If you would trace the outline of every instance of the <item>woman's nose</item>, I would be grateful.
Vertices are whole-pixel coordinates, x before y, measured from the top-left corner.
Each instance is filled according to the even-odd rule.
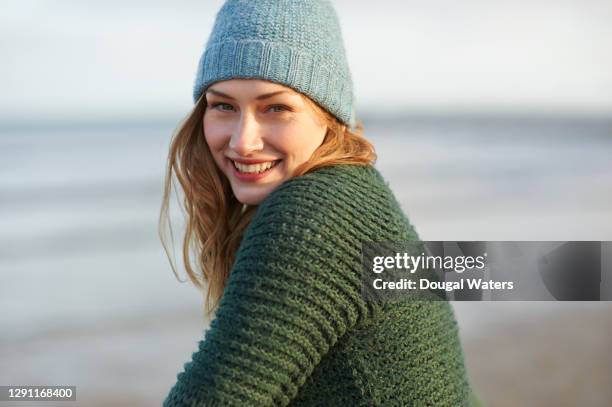
[[[240,120],[235,129],[230,139],[229,148],[236,152],[238,154],[245,157],[255,152],[263,150],[263,141],[259,131],[261,131],[255,119],[245,114]]]

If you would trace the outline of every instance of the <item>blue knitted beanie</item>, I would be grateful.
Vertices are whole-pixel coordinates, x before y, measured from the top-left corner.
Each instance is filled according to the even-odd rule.
[[[267,80],[285,85],[309,97],[348,126],[355,127],[352,81],[346,58],[338,17],[329,1],[321,0],[227,0],[217,15],[213,29],[199,63],[193,94],[194,102],[198,100],[207,87],[215,82],[235,78],[255,78]]]

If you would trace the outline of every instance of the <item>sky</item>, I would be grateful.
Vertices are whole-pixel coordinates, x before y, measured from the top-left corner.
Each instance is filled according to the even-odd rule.
[[[333,0],[340,19],[348,58],[353,77],[358,111],[389,112],[403,111],[518,112],[612,115],[612,2],[605,0],[531,0],[463,0],[393,1]],[[197,64],[222,1],[99,0],[4,0],[0,20],[0,121],[41,119],[76,120],[141,117],[171,117],[186,113],[192,104],[191,95]]]

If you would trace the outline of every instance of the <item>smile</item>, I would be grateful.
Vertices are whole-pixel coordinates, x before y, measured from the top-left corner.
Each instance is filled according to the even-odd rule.
[[[230,160],[233,164],[236,169],[241,173],[248,174],[252,174],[261,173],[269,170],[275,166],[281,160],[270,161],[261,163],[253,164],[245,164],[237,162],[233,160]]]
[[[267,177],[272,173],[276,171],[275,168],[282,160],[274,160],[248,163],[235,161],[228,158],[229,163],[228,164],[232,170],[233,175],[237,180],[250,183],[255,182],[264,182]]]

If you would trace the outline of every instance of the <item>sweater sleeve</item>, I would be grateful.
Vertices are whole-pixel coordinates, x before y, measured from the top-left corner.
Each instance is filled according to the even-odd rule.
[[[367,303],[361,295],[360,274],[362,236],[356,231],[367,227],[359,213],[358,192],[348,187],[339,190],[320,178],[304,176],[290,180],[281,186],[262,203],[246,231],[238,252],[215,317],[199,346],[164,402],[164,406],[248,405],[253,406],[288,405],[325,354],[349,330],[369,318],[377,307]]]

